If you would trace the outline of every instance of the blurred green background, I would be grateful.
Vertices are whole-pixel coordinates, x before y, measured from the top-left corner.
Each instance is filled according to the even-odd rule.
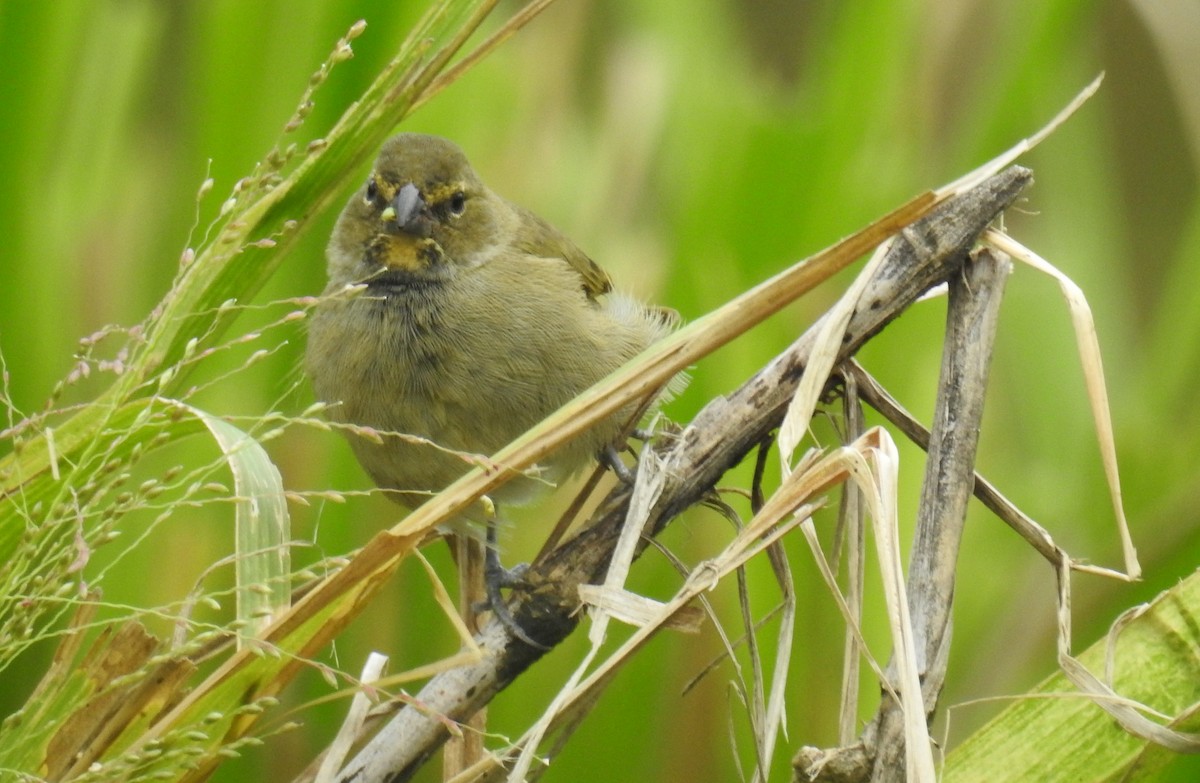
[[[789,263],[829,244],[919,191],[949,181],[1031,133],[1100,71],[1108,73],[1098,97],[1024,162],[1035,170],[1036,185],[1006,220],[1011,233],[1077,280],[1091,299],[1103,347],[1128,511],[1146,575],[1136,586],[1076,578],[1076,647],[1092,644],[1120,611],[1167,588],[1200,562],[1196,505],[1200,418],[1192,401],[1200,365],[1198,158],[1200,154],[1200,6],[1190,2],[782,0],[563,0],[402,126],[456,139],[492,187],[557,223],[630,290],[695,318]],[[201,233],[234,183],[270,148],[313,71],[348,27],[362,17],[370,26],[321,91],[299,141],[320,137],[391,56],[425,2],[326,0],[57,0],[0,2],[0,341],[12,402],[25,413],[36,411],[71,366],[77,340],[110,323],[134,325],[164,296],[194,225]],[[1020,268],[1008,286],[981,444],[980,468],[1076,556],[1117,567],[1119,551],[1066,310],[1052,282]],[[624,673],[553,766],[549,780],[625,780],[728,780],[751,759],[743,712],[723,667],[683,698],[679,691],[721,648],[708,628],[700,638],[662,637]],[[1054,669],[1054,585],[1050,567],[977,506],[968,520],[957,593],[956,638],[943,705],[1020,693]],[[843,627],[804,547],[789,543],[801,603],[786,742],[773,767],[780,780],[796,747],[834,743]],[[107,601],[143,606],[179,601],[210,564],[232,552],[232,510],[219,505],[178,511],[101,580]],[[454,651],[454,635],[428,596],[426,577],[411,563],[325,661],[356,672],[370,649],[390,653],[394,672]],[[805,329],[841,290],[830,285],[694,368],[691,386],[666,412],[684,422],[709,398],[734,388]],[[919,305],[865,349],[862,359],[916,414],[928,419],[936,384],[944,304]],[[218,379],[203,399],[215,413],[253,417],[275,408],[296,412],[312,399],[296,371],[303,331],[270,335],[271,358]],[[336,435],[298,428],[269,446],[289,488],[356,490],[370,486]],[[401,513],[376,496],[293,509],[295,534],[320,555],[347,552]],[[338,703],[289,715],[305,724],[218,773],[217,780],[288,780],[333,734],[345,705]],[[492,730],[514,737],[542,710],[584,648],[577,637],[545,659],[492,707]],[[326,216],[253,305],[319,292],[332,213]],[[675,524],[666,543],[693,561],[727,535],[727,523],[699,511]],[[0,715],[15,709],[38,676],[46,651],[36,652],[2,675]],[[988,703],[953,708],[936,730],[951,746],[1000,708]],[[545,512],[507,532],[506,559],[531,557],[549,526]],[[903,447],[901,511],[911,518],[920,486],[921,454]],[[636,588],[665,597],[678,580],[653,556],[636,571]],[[761,567],[750,574],[759,615],[773,608],[779,594]],[[181,462],[214,460],[216,448],[197,438],[163,457]],[[287,697],[295,706],[329,692],[324,679],[305,675]],[[874,598],[867,635],[887,657],[880,599]],[[736,594],[726,589],[713,597],[736,636]],[[269,306],[246,313],[243,332],[288,310]],[[208,172],[215,192],[197,206],[193,195]],[[429,555],[448,576],[448,557],[436,546]]]

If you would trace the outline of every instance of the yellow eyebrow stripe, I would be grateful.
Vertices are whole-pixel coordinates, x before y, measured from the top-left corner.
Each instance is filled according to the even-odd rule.
[[[427,204],[432,205],[440,203],[461,192],[465,192],[465,185],[461,182],[452,182],[436,186],[427,190],[423,190],[422,194]]]

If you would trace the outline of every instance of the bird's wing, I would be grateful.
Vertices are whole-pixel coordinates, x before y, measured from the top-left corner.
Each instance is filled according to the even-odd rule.
[[[595,298],[612,290],[612,283],[608,274],[567,237],[541,218],[525,209],[517,207],[523,216],[522,227],[514,242],[519,251],[546,258],[561,258],[580,275],[583,288],[589,298]]]

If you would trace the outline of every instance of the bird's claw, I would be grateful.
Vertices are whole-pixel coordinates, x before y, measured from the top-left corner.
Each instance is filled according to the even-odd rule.
[[[488,526],[485,559],[485,575],[486,605],[479,608],[490,610],[498,621],[516,638],[533,648],[546,651],[549,647],[531,638],[512,615],[501,591],[521,584],[528,569],[528,564],[520,564],[511,569],[505,569],[500,562],[496,542],[495,524],[493,520]]]

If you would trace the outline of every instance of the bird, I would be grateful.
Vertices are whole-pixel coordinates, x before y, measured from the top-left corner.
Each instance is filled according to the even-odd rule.
[[[678,326],[676,314],[614,290],[609,275],[570,239],[536,214],[498,195],[481,180],[458,145],[438,136],[401,132],[384,143],[365,183],[352,195],[339,216],[326,250],[328,283],[310,319],[305,364],[317,398],[326,403],[329,417],[343,424],[353,452],[373,481],[398,503],[413,509],[472,468],[472,455],[491,455]],[[490,496],[495,505],[526,503],[611,449],[636,411],[632,407],[613,414],[542,460],[535,475],[517,476]],[[509,617],[498,592],[513,581],[497,556],[495,515],[475,510],[449,525],[454,536],[486,537],[487,597],[493,611],[522,640],[536,645]]]

